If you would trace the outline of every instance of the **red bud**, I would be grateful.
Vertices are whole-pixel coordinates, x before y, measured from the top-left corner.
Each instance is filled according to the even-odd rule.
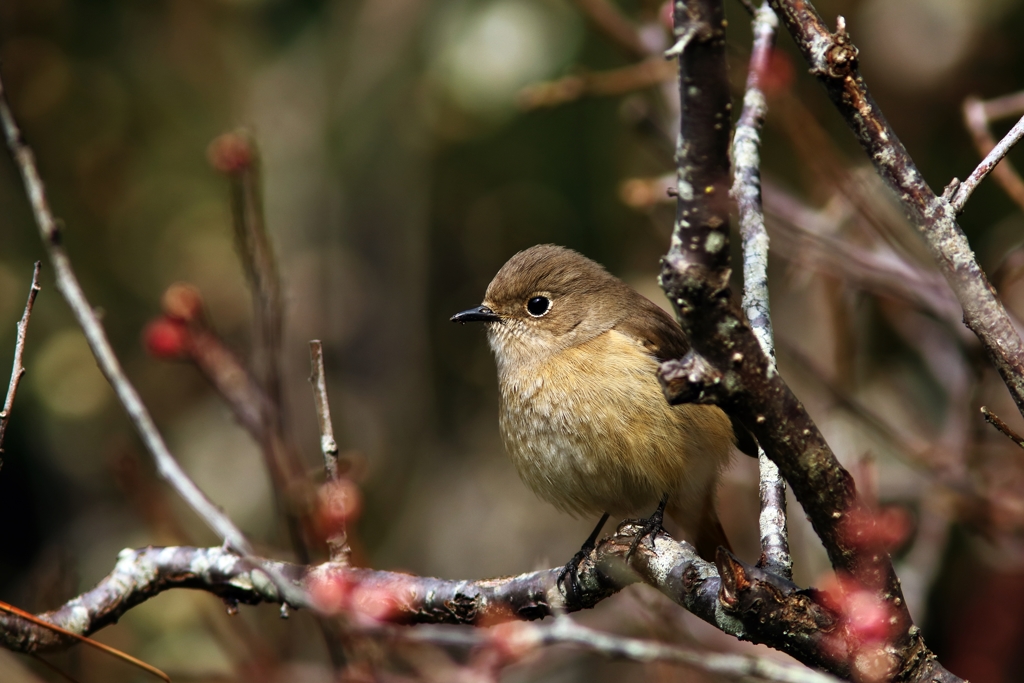
[[[166,359],[175,359],[187,356],[190,344],[188,330],[183,322],[166,317],[161,317],[149,323],[143,333],[143,343],[148,353],[157,358]]]
[[[213,168],[225,174],[235,174],[247,169],[253,162],[253,150],[249,139],[243,134],[233,132],[224,134],[214,139],[208,147],[207,152],[208,159]]]

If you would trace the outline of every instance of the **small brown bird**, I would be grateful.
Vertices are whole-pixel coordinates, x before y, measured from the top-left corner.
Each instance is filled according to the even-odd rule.
[[[659,529],[663,510],[679,525],[682,536],[693,542],[702,558],[711,559],[719,545],[729,547],[714,506],[718,476],[729,460],[735,440],[730,419],[716,406],[667,404],[655,374],[661,361],[683,356],[689,347],[683,332],[670,315],[591,260],[574,251],[554,245],[539,245],[516,254],[502,267],[488,286],[482,305],[452,316],[452,322],[483,322],[497,363],[500,391],[500,430],[507,450],[522,479],[541,498],[574,515],[604,515],[583,549],[591,548],[609,514],[618,517],[638,516],[659,507],[651,519],[651,531]],[[565,569],[575,573],[575,558]]]

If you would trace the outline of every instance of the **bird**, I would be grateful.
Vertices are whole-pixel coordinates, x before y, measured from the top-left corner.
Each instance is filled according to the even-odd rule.
[[[583,254],[558,245],[542,244],[517,252],[501,267],[488,286],[481,305],[455,314],[450,320],[460,323],[483,322],[496,363],[500,396],[499,429],[508,455],[524,483],[553,507],[575,516],[601,516],[598,526],[559,576],[560,584],[568,572],[575,584],[575,564],[591,549],[608,517],[633,518],[655,509],[646,520],[645,534],[660,530],[665,513],[704,559],[712,560],[719,546],[730,547],[716,511],[716,490],[721,473],[729,463],[736,441],[732,420],[716,406],[690,404],[673,406],[666,402],[656,375],[660,362],[685,355],[690,347],[683,330],[668,313]],[[643,533],[632,543],[631,554]]]

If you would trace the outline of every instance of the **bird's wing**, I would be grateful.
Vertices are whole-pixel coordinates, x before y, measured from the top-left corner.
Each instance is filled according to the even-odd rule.
[[[640,342],[658,362],[683,357],[689,350],[689,345],[683,332],[674,319],[661,308],[637,292],[635,298],[630,304],[630,312],[615,324],[614,329]]]
[[[689,345],[684,333],[672,316],[642,295],[636,293],[630,312],[612,328],[639,341],[655,359],[661,362],[672,359],[682,358],[689,350]],[[757,457],[758,451],[756,439],[734,416],[727,411],[736,437],[736,445],[741,452],[752,457]]]

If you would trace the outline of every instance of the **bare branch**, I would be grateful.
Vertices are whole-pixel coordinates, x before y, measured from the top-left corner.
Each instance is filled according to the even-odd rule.
[[[617,6],[608,0],[575,0],[575,4],[588,20],[603,34],[633,57],[647,57],[648,53],[641,40],[639,32],[633,22],[622,13]]]
[[[635,550],[629,567],[624,559],[639,527],[625,522],[613,536],[602,540],[580,563],[580,601],[570,604],[556,581],[561,568],[481,581],[454,581],[358,568],[339,563],[304,566],[257,558],[244,558],[225,548],[166,547],[122,551],[113,571],[94,588],[39,618],[84,636],[115,623],[126,611],[166,590],[185,587],[209,592],[232,604],[282,603],[356,618],[345,621],[366,624],[366,618],[396,624],[457,624],[483,626],[511,621],[534,620],[592,606],[626,586],[641,579],[724,632],[787,652],[808,666],[824,669],[842,677],[849,675],[848,653],[851,649],[841,617],[819,601],[819,596],[725,554],[718,559],[728,578],[720,579],[715,566],[701,560],[691,545],[676,541],[663,532]],[[0,645],[19,652],[39,652],[63,649],[73,644],[72,639],[13,616],[0,616]],[[268,573],[280,577],[297,599],[283,598],[277,583],[267,579]]]
[[[318,340],[314,340],[309,343],[311,360],[311,371],[310,382],[313,387],[313,392],[316,410],[321,437],[321,449],[323,454],[326,476],[328,480],[334,480],[339,477],[338,456],[339,450],[335,439],[327,391],[322,342]]]
[[[974,144],[984,158],[997,146],[989,127],[989,122],[1008,111],[1017,112],[1022,109],[1021,104],[1024,93],[984,102],[974,97],[967,97],[963,104],[963,113],[966,126],[971,134]],[[1024,210],[1024,182],[1014,166],[1009,160],[1005,159],[992,169],[993,177],[1016,204]]]
[[[731,305],[729,289],[728,208],[723,200],[729,172],[727,160],[729,108],[721,3],[715,0],[675,1],[675,27],[678,35],[697,25],[698,33],[680,55],[681,124],[676,158],[679,188],[676,219],[671,247],[663,261],[661,283],[693,348],[683,359],[664,363],[659,374],[668,399],[673,403],[694,402],[718,404],[749,429],[789,482],[823,544],[835,569],[869,594],[888,615],[884,648],[852,641],[848,659],[818,665],[841,676],[839,668],[850,665],[854,677],[867,677],[865,652],[879,653],[887,677],[912,680],[957,680],[934,661],[907,609],[890,559],[886,553],[864,548],[862,538],[872,536],[875,523],[869,509],[858,499],[852,477],[838,462],[819,430],[767,358],[746,319]],[[749,584],[749,575],[719,558],[724,604],[730,604],[730,585],[742,589]],[[831,648],[822,641],[816,649],[820,656]],[[780,12],[780,2],[773,0],[772,7]]]
[[[976,260],[964,233],[956,221],[954,208],[931,190],[873,99],[857,69],[857,50],[845,29],[845,22],[841,17],[835,34],[828,29],[810,2],[803,0],[770,0],[810,66],[810,70],[822,82],[834,104],[870,157],[878,173],[895,192],[913,223],[924,238],[940,270],[955,293],[964,311],[964,323],[976,334],[1020,409],[1024,415],[1024,345],[1011,320]]]
[[[1015,432],[1012,428],[994,413],[984,406],[979,409],[987,421],[1012,441],[1022,448],[1024,448],[1024,437]]]
[[[737,202],[743,246],[744,278],[743,309],[770,365],[774,366],[774,345],[771,321],[767,277],[769,240],[764,223],[760,186],[760,131],[767,112],[766,98],[760,86],[768,66],[774,44],[778,19],[766,2],[756,11],[753,23],[754,43],[751,55],[743,108],[734,133],[731,157],[734,164],[734,178],[731,193]],[[786,579],[792,579],[792,560],[789,552],[786,513],[786,484],[777,467],[758,447],[760,511],[759,521],[762,554],[759,565]]]
[[[11,377],[9,386],[0,416],[0,456],[4,453],[3,446],[4,437],[8,426],[15,396],[22,377],[25,372],[22,361],[25,345],[28,324],[37,294],[40,290],[39,277],[42,263],[37,261],[34,266],[33,275],[27,300],[22,316],[17,325],[17,333]],[[0,457],[0,467],[2,465],[2,457]]]
[[[962,212],[967,201],[977,186],[1003,159],[1024,135],[1024,117],[1022,117],[1004,137],[1001,141],[992,148],[972,174],[963,182],[958,185],[949,201],[956,213]],[[952,182],[950,188],[955,187]]]
[[[586,96],[605,97],[618,96],[644,89],[672,80],[676,77],[675,67],[658,55],[626,66],[610,70],[570,75],[553,81],[532,84],[523,88],[517,95],[517,101],[520,107],[526,110],[556,106],[571,102]]]
[[[253,305],[257,376],[274,409],[266,418],[281,421],[281,382],[279,361],[283,319],[283,310],[280,281],[275,255],[267,232],[263,209],[259,153],[253,138],[247,131],[241,130],[220,136],[211,143],[208,152],[212,165],[227,176],[230,182],[233,220],[236,243],[253,295]]]
[[[311,370],[310,382],[312,386],[321,439],[321,448],[324,459],[325,472],[328,486],[338,482],[343,476],[339,467],[338,447],[334,434],[327,391],[322,342],[314,339],[310,342]],[[349,562],[350,550],[346,530],[343,525],[339,530],[326,539],[331,561],[338,562]]]
[[[54,270],[57,288],[67,301],[96,359],[98,366],[111,385],[148,450],[154,458],[158,472],[213,531],[231,547],[244,554],[251,554],[252,549],[247,539],[228,517],[205,496],[174,459],[137,392],[128,379],[107,338],[104,329],[85,296],[61,243],[60,231],[48,204],[44,186],[40,178],[32,151],[25,143],[8,104],[2,83],[0,83],[0,120],[7,144],[20,172],[42,240]]]
[[[451,628],[438,626],[424,626],[414,629],[378,628],[361,632],[381,635],[405,642],[425,642],[441,645],[468,647],[478,647],[499,644],[509,646],[515,651],[523,651],[546,645],[574,645],[606,656],[640,662],[664,662],[684,665],[733,680],[775,681],[786,683],[839,683],[837,678],[809,669],[755,656],[699,652],[669,644],[609,634],[586,627],[566,616],[560,616],[549,622],[541,623],[518,624],[513,628],[499,628],[492,632]]]

